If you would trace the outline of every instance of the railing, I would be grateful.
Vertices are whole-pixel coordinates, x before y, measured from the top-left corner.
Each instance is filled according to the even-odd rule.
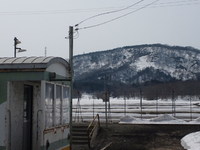
[[[93,120],[92,120],[87,129],[88,139],[88,146],[91,147],[91,142],[96,136],[100,127],[100,118],[98,113]],[[97,119],[97,122],[94,121]]]

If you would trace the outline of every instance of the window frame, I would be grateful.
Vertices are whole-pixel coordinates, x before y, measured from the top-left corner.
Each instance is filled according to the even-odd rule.
[[[67,125],[68,126],[70,122],[69,123],[70,119],[70,96],[69,94],[70,90],[70,86],[68,85],[58,84],[60,83],[46,82],[45,80],[44,85],[44,102],[45,100],[44,105],[45,119],[44,121],[45,125],[45,129],[49,129],[65,126]],[[47,85],[50,84],[53,88],[53,95],[52,106],[53,104],[52,109],[53,109],[52,112],[52,125],[48,125],[47,123],[46,108],[46,99]],[[60,116],[59,114],[60,122],[58,123],[56,123],[56,108],[57,92],[57,87],[60,87],[60,97],[61,95],[60,100],[60,110],[59,112]],[[68,94],[67,97],[67,110],[66,114],[68,117],[66,122],[63,122],[64,116],[63,118],[64,114],[63,102],[64,100],[64,90],[65,88],[68,90],[66,90]]]

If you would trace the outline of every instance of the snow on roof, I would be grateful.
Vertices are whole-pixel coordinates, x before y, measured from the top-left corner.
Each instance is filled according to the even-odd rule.
[[[5,58],[0,58],[0,64],[9,64],[24,63],[46,63],[55,57],[3,57]]]
[[[24,68],[28,69],[39,68],[46,68],[53,63],[60,63],[67,67],[69,66],[68,62],[62,58],[58,57],[3,57],[5,58],[0,58],[0,69],[20,69]]]

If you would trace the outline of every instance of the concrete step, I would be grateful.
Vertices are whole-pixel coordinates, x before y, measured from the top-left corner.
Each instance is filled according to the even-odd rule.
[[[83,124],[73,123],[72,128],[72,144],[75,145],[85,145],[87,144],[88,146],[88,134],[87,132],[88,124]]]
[[[88,142],[88,140],[83,140],[79,139],[73,140],[72,138],[72,144],[75,145],[89,145]]]
[[[88,136],[74,136],[73,135],[72,140],[81,140],[88,141]]]

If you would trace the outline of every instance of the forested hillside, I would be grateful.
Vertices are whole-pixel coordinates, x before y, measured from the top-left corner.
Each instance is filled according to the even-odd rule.
[[[176,95],[199,94],[200,92],[199,88],[200,72],[200,51],[191,47],[169,46],[167,45],[157,44],[150,45],[128,46],[105,51],[91,53],[80,55],[74,57],[75,83],[75,88],[80,91],[92,93],[97,92],[101,92],[107,89],[114,96],[124,95],[129,96],[134,96],[141,92],[145,95],[149,97],[165,97],[173,94],[172,92]]]

